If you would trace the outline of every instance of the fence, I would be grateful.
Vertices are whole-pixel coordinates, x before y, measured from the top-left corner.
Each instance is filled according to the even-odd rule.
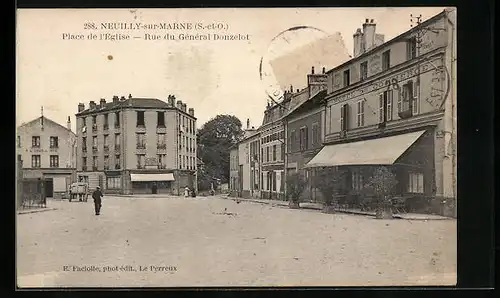
[[[43,179],[35,178],[18,178],[17,207],[18,209],[39,208],[46,208],[46,196],[45,191],[46,183]]]

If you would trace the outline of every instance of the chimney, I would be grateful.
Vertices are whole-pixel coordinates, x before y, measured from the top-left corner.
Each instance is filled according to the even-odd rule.
[[[123,101],[127,100],[126,99],[125,96],[121,96],[120,100]]]
[[[85,106],[84,103],[79,103],[78,106],[78,112],[83,112],[81,111],[85,110]]]
[[[176,105],[177,109],[182,110],[182,108],[183,104],[181,100],[178,100],[176,103]]]
[[[90,101],[89,104],[89,108],[92,110],[96,108],[96,104],[95,101]]]
[[[187,104],[185,103],[183,103],[182,107],[182,111],[185,112],[187,112]]]
[[[130,100],[132,97],[132,95],[130,93],[128,97]]]
[[[366,21],[363,25],[364,48],[364,51],[367,51],[374,47],[375,43],[375,33],[376,25],[373,21],[373,19],[369,21],[367,18]]]
[[[119,97],[117,96],[113,96],[113,103],[115,103],[119,102]]]
[[[300,89],[296,89],[298,90],[295,92],[299,93],[300,91]]]
[[[105,107],[106,101],[104,98],[101,98],[100,101],[100,107],[101,109]]]
[[[247,131],[250,127],[250,121],[248,117],[247,120]]]
[[[312,65],[311,74],[314,74],[315,73],[314,69],[314,65],[313,67]]]
[[[294,86],[290,85],[290,92],[293,93],[293,87]]]
[[[189,108],[189,115],[193,116],[194,118],[194,108]]]
[[[67,129],[70,130],[71,130],[71,123],[70,116],[68,116],[67,125]]]
[[[364,39],[363,34],[360,28],[358,28],[356,32],[353,36],[353,42],[354,46],[353,51],[353,56],[356,57],[360,55],[364,52]]]
[[[324,66],[322,69],[322,74],[326,74],[326,69]]]

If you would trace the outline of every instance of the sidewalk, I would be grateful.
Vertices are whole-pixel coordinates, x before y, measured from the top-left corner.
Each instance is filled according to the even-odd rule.
[[[451,218],[438,215],[428,214],[404,213],[406,214],[394,214],[394,219],[419,220],[449,220],[453,218]],[[221,198],[237,201],[244,201],[264,204],[268,204],[274,206],[284,206],[288,207],[288,201],[275,200],[249,199],[242,198],[225,196]],[[376,213],[374,212],[363,211],[354,209],[335,209],[336,212],[351,214],[370,216],[375,217]],[[323,207],[322,204],[314,203],[303,202],[299,204],[300,208],[305,209],[322,210]]]
[[[54,208],[47,207],[43,208],[37,208],[25,209],[17,210],[17,214],[28,214],[33,213],[44,212],[48,211],[57,210],[57,208]]]

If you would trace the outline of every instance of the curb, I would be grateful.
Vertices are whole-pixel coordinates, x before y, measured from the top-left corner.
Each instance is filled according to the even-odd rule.
[[[20,211],[17,213],[18,215],[27,214],[43,212],[51,211],[59,209],[57,208],[46,208],[44,209],[35,210],[27,211]]]

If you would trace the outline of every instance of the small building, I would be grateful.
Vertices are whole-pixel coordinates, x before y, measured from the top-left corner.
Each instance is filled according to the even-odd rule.
[[[196,121],[193,108],[187,109],[187,105],[180,100],[176,100],[174,95],[169,95],[167,101],[151,98],[134,98],[130,94],[128,98],[115,96],[111,102],[101,99],[98,105],[92,100],[86,110],[84,103],[78,104],[77,123],[77,136],[78,142],[77,165],[79,180],[88,181],[91,189],[99,186],[108,193],[139,194],[166,193],[176,195],[182,194],[185,187],[197,190],[197,168]]]
[[[240,190],[239,167],[238,144],[234,145],[230,148],[230,168],[229,191],[229,195],[233,197],[240,197],[241,195]]]
[[[251,129],[249,125],[249,120],[247,120],[247,128],[244,132],[243,138],[237,145],[238,154],[237,158],[238,166],[238,173],[237,175],[239,183],[238,189],[240,197],[248,198],[251,197],[260,197],[259,176],[259,155],[258,150],[260,147],[259,131],[253,127]]]
[[[76,180],[76,135],[71,129],[71,120],[69,116],[66,126],[61,125],[43,115],[27,123],[23,124],[17,128],[17,160],[22,165],[22,169],[18,173],[22,174],[22,178],[34,178],[44,180],[44,185],[45,197],[49,198],[64,195],[69,189],[69,185]]]

